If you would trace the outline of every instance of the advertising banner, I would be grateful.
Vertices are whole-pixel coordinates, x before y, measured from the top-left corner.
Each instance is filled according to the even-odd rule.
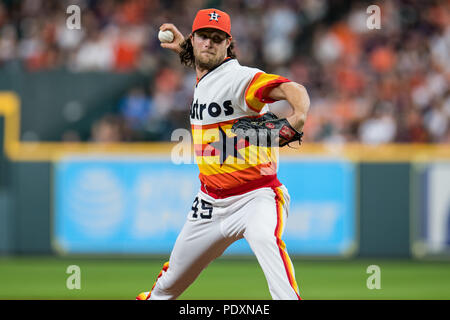
[[[54,192],[53,245],[57,251],[67,253],[114,253],[169,254],[191,208],[193,200],[200,186],[197,165],[174,165],[169,158],[161,158],[126,156],[110,156],[100,157],[75,156],[63,158],[54,165]],[[355,246],[355,216],[354,165],[348,162],[334,160],[294,159],[286,159],[280,166],[278,174],[280,180],[288,189],[291,199],[290,210],[283,237],[289,253],[293,255],[342,255],[351,253]],[[224,254],[253,254],[245,240],[239,240],[228,248]]]

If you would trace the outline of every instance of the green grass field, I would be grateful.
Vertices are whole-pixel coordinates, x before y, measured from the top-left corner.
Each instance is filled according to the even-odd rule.
[[[0,299],[134,299],[139,292],[148,290],[152,285],[163,264],[164,260],[137,258],[104,259],[82,258],[24,258],[0,258]],[[293,260],[302,298],[307,299],[450,299],[450,262],[414,262],[402,260],[374,260]],[[184,292],[180,299],[234,300],[239,299],[271,299],[263,273],[255,259],[230,259],[220,258],[212,263],[199,277],[195,283]],[[70,275],[65,272],[69,265],[78,265],[81,270],[81,289],[68,290],[65,284]],[[367,266],[377,264],[381,270],[381,289],[369,290],[366,285],[367,278],[371,275],[366,273]]]

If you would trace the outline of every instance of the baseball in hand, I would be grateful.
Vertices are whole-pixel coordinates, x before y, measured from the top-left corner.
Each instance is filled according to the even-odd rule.
[[[158,34],[158,38],[161,42],[165,43],[169,43],[173,41],[174,37],[173,33],[169,30],[164,31],[160,30]]]

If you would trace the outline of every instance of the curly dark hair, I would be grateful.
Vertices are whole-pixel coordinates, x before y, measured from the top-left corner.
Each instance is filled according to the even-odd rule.
[[[188,67],[195,67],[195,60],[192,43],[190,38],[188,36],[180,45],[182,49],[182,50],[179,54],[180,60],[182,64]],[[234,59],[236,58],[236,54],[234,50],[234,42],[233,40],[227,50],[227,57],[233,58]]]

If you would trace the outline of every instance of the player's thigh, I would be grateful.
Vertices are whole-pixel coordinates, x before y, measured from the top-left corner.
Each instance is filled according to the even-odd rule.
[[[190,213],[176,241],[170,256],[169,265],[169,269],[176,271],[181,276],[187,273],[194,276],[200,272],[213,260],[221,255],[232,242],[229,238],[224,237],[221,231],[219,219],[213,218],[209,219],[198,216],[198,218],[192,218],[192,213]]]
[[[282,187],[278,188],[266,188],[253,199],[247,204],[246,223],[244,235],[247,241],[262,242],[273,241],[276,237],[281,237],[284,229],[288,214],[289,200],[289,196],[286,189]]]

